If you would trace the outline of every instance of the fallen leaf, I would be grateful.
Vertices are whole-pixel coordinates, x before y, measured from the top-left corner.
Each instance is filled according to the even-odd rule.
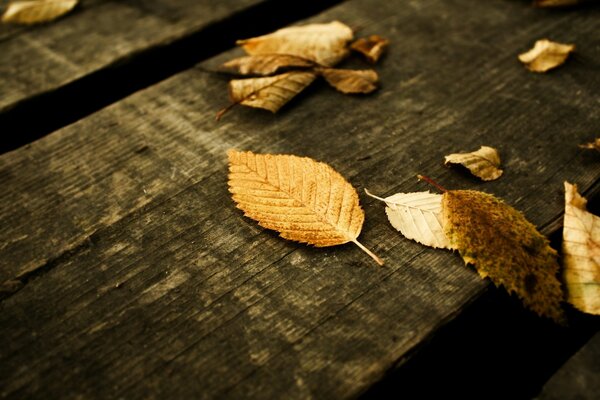
[[[238,208],[244,211],[244,215],[255,220],[263,227],[278,231],[283,238],[322,247],[338,245],[353,242],[374,259],[378,264],[383,265],[383,261],[357,241],[365,217],[356,191],[341,175],[328,165],[305,157],[286,155],[257,154],[230,150],[228,154],[229,160],[229,189]]]
[[[17,0],[9,3],[2,17],[2,21],[7,23],[32,24],[47,22],[51,21],[71,11],[77,4],[79,0]]]
[[[560,7],[576,5],[582,2],[579,0],[534,0],[534,5],[537,7],[543,8],[548,7]]]
[[[365,190],[368,195],[386,203],[386,207],[385,211],[392,226],[402,233],[406,237],[422,244],[436,248],[444,248],[451,249],[450,244],[444,232],[442,224],[442,195],[428,192],[398,193],[385,198],[378,197]]]
[[[575,47],[574,45],[552,42],[546,39],[542,39],[537,41],[532,49],[525,53],[519,55],[519,59],[530,71],[537,72],[544,72],[562,65],[568,57],[570,53],[574,51]]]
[[[312,72],[304,72],[294,71],[270,77],[253,78],[243,79],[231,80],[229,84],[229,92],[232,103],[231,105],[221,110],[217,115],[217,120],[228,110],[236,104],[241,104],[252,107],[265,109],[275,113],[284,105],[307,86],[315,80],[316,74]]]
[[[383,38],[378,35],[372,35],[367,38],[360,38],[351,44],[350,48],[362,54],[373,64],[377,62],[389,44],[389,40]]]
[[[442,210],[444,231],[453,249],[457,249],[465,262],[473,265],[483,278],[488,277],[497,285],[502,285],[511,293],[516,293],[527,307],[540,315],[549,317],[560,323],[564,323],[564,316],[561,307],[563,296],[560,283],[556,277],[558,271],[557,254],[549,245],[549,241],[519,212],[492,195],[472,190],[450,190],[443,193]]]
[[[499,155],[496,149],[486,146],[481,146],[479,150],[469,153],[456,153],[445,156],[445,164],[459,164],[465,167],[474,175],[485,181],[489,181],[497,179],[502,175],[503,171],[499,168],[501,163]]]
[[[580,148],[598,150],[596,151],[600,151],[600,138],[597,138],[592,142],[580,145],[579,146]]]
[[[240,57],[227,62],[222,66],[236,70],[239,74],[246,75],[262,75],[264,76],[273,74],[285,68],[306,68],[315,67],[316,64],[312,61],[301,57],[284,54],[259,54],[259,55]]]
[[[565,182],[565,208],[563,238],[563,257],[564,277],[567,294],[567,301],[583,312],[600,315],[600,217],[589,213],[586,208],[587,200],[578,193],[576,185]]]
[[[347,55],[348,51],[346,45],[353,37],[353,32],[349,27],[338,21],[328,23],[289,27],[278,30],[270,34],[243,40],[237,40],[237,44],[242,46],[249,55],[268,54],[284,54],[298,56],[315,62],[321,65],[330,67],[335,65]]]
[[[325,78],[328,83],[339,91],[346,94],[365,93],[369,93],[377,89],[378,75],[374,70],[354,70],[327,68],[319,69],[320,74]]]

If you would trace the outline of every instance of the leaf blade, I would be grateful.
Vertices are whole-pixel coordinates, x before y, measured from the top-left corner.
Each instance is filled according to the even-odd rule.
[[[542,39],[535,42],[534,47],[528,51],[519,55],[518,58],[530,71],[534,72],[543,73],[562,65],[567,59],[570,54],[575,50],[575,46],[571,44],[564,44],[551,41],[547,39]]]
[[[78,4],[79,0],[23,0],[21,1],[13,1],[9,3],[7,8],[2,17],[2,22],[9,23],[15,23],[28,25],[52,21],[69,12]]]
[[[500,169],[501,161],[497,150],[491,147],[485,146],[481,146],[478,150],[468,153],[456,153],[445,156],[445,165],[452,164],[459,164],[465,167],[474,175],[485,181],[497,180],[504,172]]]

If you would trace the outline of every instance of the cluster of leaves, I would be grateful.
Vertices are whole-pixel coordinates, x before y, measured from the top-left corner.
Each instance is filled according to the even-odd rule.
[[[332,86],[339,91],[348,94],[369,93],[377,89],[378,75],[373,69],[359,70],[333,68],[353,50],[363,54],[371,63],[377,63],[389,41],[376,35],[360,39],[350,44],[353,38],[353,31],[342,22],[334,21],[329,23],[308,25],[285,28],[263,36],[237,41],[249,56],[237,58],[225,63],[223,67],[240,75],[251,75],[255,77],[231,80],[229,84],[229,93],[232,104],[217,113],[217,120],[234,105],[239,104],[268,110],[274,113],[309,85],[318,77],[322,77]]]
[[[29,25],[48,22],[56,19],[64,15],[74,9],[80,0],[13,0],[8,5],[2,16],[2,22],[7,23],[12,23]]]

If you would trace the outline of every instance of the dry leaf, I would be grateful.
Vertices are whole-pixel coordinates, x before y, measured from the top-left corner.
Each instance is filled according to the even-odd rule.
[[[266,54],[286,54],[304,58],[325,66],[333,66],[343,59],[348,53],[346,45],[353,37],[353,32],[349,27],[337,21],[323,24],[313,24],[284,28],[263,36],[237,41],[237,45],[242,45],[246,52],[251,55]]]
[[[379,59],[389,44],[389,40],[383,38],[378,35],[372,35],[367,38],[361,38],[357,40],[351,44],[350,48],[362,54],[372,63],[376,63]]]
[[[579,146],[580,148],[598,150],[596,151],[600,151],[600,138],[597,138],[592,142],[580,145]]]
[[[246,216],[255,220],[263,227],[278,231],[283,238],[322,247],[353,242],[382,266],[384,262],[357,241],[364,219],[364,214],[359,204],[359,198],[354,188],[337,172],[326,164],[304,157],[285,155],[255,154],[251,152],[239,152],[231,149],[228,153],[229,159],[229,189],[238,208],[244,211]]]
[[[23,24],[33,24],[47,22],[51,21],[71,11],[77,5],[78,0],[17,0],[9,3],[5,12],[2,17],[2,22]]]
[[[319,70],[320,74],[326,79],[328,83],[339,91],[346,94],[365,93],[369,93],[377,89],[378,75],[374,70],[350,70],[344,69],[324,68]]]
[[[436,248],[444,248],[451,249],[450,244],[444,232],[442,224],[442,195],[428,192],[398,193],[388,197],[384,198],[373,195],[365,190],[368,195],[374,198],[385,202],[387,206],[385,210],[391,225],[399,231],[406,237],[422,244]]]
[[[534,5],[537,7],[543,8],[548,7],[560,7],[576,5],[582,2],[579,0],[534,0]]]
[[[560,304],[563,298],[560,284],[556,277],[558,271],[557,254],[549,245],[549,241],[537,231],[534,225],[527,221],[521,213],[493,196],[482,192],[471,190],[453,190],[444,192],[442,203],[442,210],[444,230],[452,248],[457,249],[466,263],[473,264],[482,277],[489,277],[497,285],[502,285],[510,292],[516,293],[526,306],[540,315],[552,318],[558,322],[564,322],[564,316]]]
[[[273,74],[285,68],[308,68],[316,66],[314,62],[300,57],[284,54],[259,54],[259,55],[240,57],[223,64],[223,67],[234,69],[240,74],[245,75],[262,75],[264,76]]]
[[[574,45],[552,42],[546,39],[542,39],[537,41],[532,49],[525,53],[519,55],[519,60],[526,65],[529,70],[535,72],[544,72],[562,65],[568,57],[570,53],[574,51],[575,47]]]
[[[459,164],[465,167],[474,175],[485,181],[489,181],[497,179],[502,175],[503,171],[499,168],[501,163],[499,155],[496,149],[486,146],[481,146],[479,150],[469,153],[456,153],[445,156],[445,164]]]
[[[600,315],[600,217],[589,213],[586,209],[587,200],[577,192],[577,186],[565,181],[565,208],[563,238],[563,256],[564,276],[567,292],[567,301],[583,312]]]

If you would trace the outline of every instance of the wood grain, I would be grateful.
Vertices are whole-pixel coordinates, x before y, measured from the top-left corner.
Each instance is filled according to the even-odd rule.
[[[429,189],[414,176],[423,172],[450,188],[475,188],[503,197],[547,233],[559,224],[563,209],[562,181],[574,181],[586,195],[597,191],[600,166],[597,154],[576,147],[594,138],[599,121],[600,51],[594,34],[600,26],[599,11],[549,13],[530,8],[528,2],[447,0],[391,1],[374,8],[368,0],[353,0],[320,15],[311,21],[339,20],[391,39],[390,51],[377,67],[383,87],[370,97],[345,96],[317,83],[275,115],[255,109],[235,108],[217,124],[213,114],[227,102],[226,79],[207,71],[241,52],[231,51],[135,95],[28,146],[0,157],[0,276],[7,297],[0,304],[0,396],[83,398],[243,398],[354,398],[404,359],[480,293],[486,285],[451,252],[427,248],[402,237],[388,224],[382,203],[360,195],[366,218],[361,237],[366,245],[387,261],[384,268],[376,268],[354,245],[322,250],[285,241],[242,216],[227,193],[227,148],[301,155],[329,163],[356,187],[381,195]],[[443,155],[486,144],[500,150],[506,172],[499,180],[485,184],[443,166]],[[579,53],[562,68],[543,76],[528,73],[515,56],[541,36],[577,43]]]

